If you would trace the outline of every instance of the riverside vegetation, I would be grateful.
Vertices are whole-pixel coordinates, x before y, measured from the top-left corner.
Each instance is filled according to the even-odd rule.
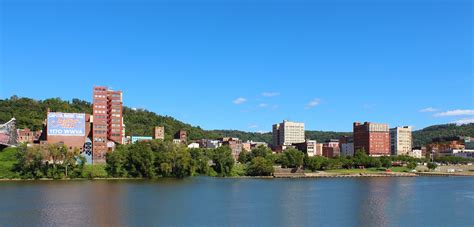
[[[126,135],[135,135],[152,136],[154,126],[165,126],[165,140],[171,140],[175,132],[179,130],[183,130],[187,131],[189,140],[205,138],[214,139],[222,137],[237,137],[244,141],[249,140],[271,143],[272,137],[271,133],[266,133],[246,132],[234,130],[207,130],[184,123],[169,116],[161,116],[153,112],[142,109],[134,109],[124,106],[123,110],[124,118],[124,122],[127,128]],[[86,113],[91,115],[92,111],[91,103],[78,99],[73,99],[70,101],[66,101],[59,98],[53,98],[41,100],[12,96],[11,98],[5,99],[0,99],[0,123],[6,122],[14,116],[17,120],[17,124],[18,128],[28,128],[32,130],[41,130],[43,126],[43,122],[46,117],[46,113],[48,108],[52,111],[61,112]],[[430,142],[433,138],[449,136],[457,136],[461,135],[474,137],[474,123],[459,126],[455,124],[438,125],[432,126],[419,130],[413,131],[413,146],[423,146]],[[306,138],[322,142],[328,139],[338,138],[345,135],[349,137],[353,133],[347,132],[306,131]]]
[[[214,149],[187,148],[186,146],[174,144],[170,141],[152,140],[129,145],[119,145],[114,152],[107,154],[105,165],[85,165],[85,158],[79,154],[78,150],[69,150],[63,145],[30,146],[22,145],[16,148],[7,148],[0,152],[0,178],[7,179],[39,179],[43,178],[58,179],[74,179],[81,178],[85,179],[100,178],[146,178],[167,177],[182,178],[199,175],[222,177],[261,176],[272,176],[276,165],[285,168],[299,168],[307,172],[326,171],[338,171],[344,174],[362,168],[372,171],[384,171],[389,168],[393,171],[403,171],[407,172],[414,169],[421,162],[429,162],[425,159],[416,159],[408,156],[388,157],[381,157],[377,158],[366,155],[364,151],[359,151],[352,157],[343,157],[327,158],[318,156],[314,157],[308,157],[302,152],[291,148],[281,154],[273,154],[269,148],[262,146],[256,148],[249,152],[245,151],[240,153],[237,163],[233,159],[231,149],[225,146]],[[448,164],[463,164],[471,161],[467,159],[452,157],[443,157],[435,161]],[[437,167],[435,163],[429,163],[428,167],[433,170]],[[401,166],[393,167],[391,163],[396,163]]]

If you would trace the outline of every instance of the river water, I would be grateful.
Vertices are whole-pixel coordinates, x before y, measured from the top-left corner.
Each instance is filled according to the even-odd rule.
[[[196,177],[182,180],[164,179],[149,181],[145,180],[107,181],[42,181],[20,182],[0,182],[0,226],[186,226],[474,226],[474,177],[363,178],[343,179],[229,179],[202,177]]]

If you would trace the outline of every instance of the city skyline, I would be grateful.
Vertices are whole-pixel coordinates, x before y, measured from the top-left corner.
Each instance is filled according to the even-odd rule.
[[[56,1],[40,4],[19,4],[13,1],[4,1],[1,6],[2,20],[0,95],[2,99],[15,95],[37,99],[60,97],[67,100],[78,98],[92,102],[90,88],[97,84],[124,91],[123,102],[125,106],[145,109],[208,129],[235,129],[245,131],[270,132],[272,124],[285,119],[305,123],[308,130],[340,131],[350,132],[354,121],[386,123],[392,127],[410,125],[416,130],[435,124],[474,122],[474,96],[472,66],[472,17],[470,1],[454,1],[449,4],[435,1],[428,4],[422,0],[410,2],[380,2],[368,1],[363,4],[340,4],[323,1],[269,4],[263,2],[226,4],[211,2],[181,6],[168,2],[155,3],[144,1],[138,4],[125,1],[119,4],[109,5],[106,1],[63,3]],[[73,15],[89,15],[77,21]]]

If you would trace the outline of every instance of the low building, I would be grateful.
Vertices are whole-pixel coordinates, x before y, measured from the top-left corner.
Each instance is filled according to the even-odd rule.
[[[242,143],[243,147],[243,150],[250,151],[253,149],[254,149],[260,146],[268,147],[268,144],[264,142],[256,142],[249,140],[251,141],[249,141]]]
[[[17,129],[17,135],[18,143],[27,143],[29,144],[34,143],[38,141],[42,133],[42,131],[31,131],[30,129],[26,128],[24,129]]]
[[[297,149],[303,152],[309,156],[307,157],[313,157],[317,155],[317,141],[315,140],[307,140],[303,143],[297,143],[293,144],[296,148]]]
[[[332,140],[327,140],[323,145],[323,154],[321,154],[325,157],[332,158],[338,156],[340,156],[340,152],[339,141],[338,139],[330,139]]]
[[[190,143],[187,147],[191,149],[194,148],[200,148],[200,144],[196,142],[191,142],[193,143]]]
[[[409,152],[408,156],[415,158],[422,158],[424,157],[423,150],[422,148],[413,148],[411,152]]]
[[[221,142],[223,146],[228,146],[230,147],[232,151],[232,155],[235,160],[237,160],[239,156],[243,149],[242,142],[237,138],[225,137],[221,139]]]
[[[355,150],[354,152],[354,148],[353,137],[344,136],[339,139],[340,152],[340,156],[354,156]]]
[[[453,155],[456,151],[465,150],[465,141],[463,138],[459,137],[439,137],[441,138],[436,138],[432,140],[432,143],[428,144],[427,147],[427,154],[428,158]]]
[[[153,138],[149,136],[130,136],[130,143],[134,144],[138,142],[145,141],[149,141],[153,140]]]
[[[203,139],[199,141],[200,145],[200,147],[204,148],[213,149],[217,148],[221,146],[222,146],[222,144],[219,140]]]

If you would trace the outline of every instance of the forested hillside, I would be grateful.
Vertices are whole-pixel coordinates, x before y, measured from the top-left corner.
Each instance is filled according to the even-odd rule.
[[[127,135],[140,135],[151,136],[153,127],[159,125],[165,127],[166,137],[170,138],[180,129],[186,130],[190,139],[208,138],[213,139],[221,137],[237,137],[244,141],[249,140],[271,143],[272,137],[271,133],[266,133],[246,132],[235,130],[204,130],[199,127],[184,123],[169,116],[161,116],[146,110],[134,110],[124,106],[124,119]],[[76,112],[91,113],[91,103],[83,100],[75,99],[71,101],[66,101],[59,98],[52,98],[44,100],[37,100],[13,96],[8,99],[0,100],[0,123],[6,122],[14,116],[17,120],[17,128],[29,128],[33,130],[37,130],[41,129],[48,107],[51,111],[64,112]],[[414,146],[420,146],[429,142],[434,138],[442,136],[469,136],[474,137],[474,124],[471,124],[458,126],[454,124],[441,125],[431,126],[413,133]],[[320,142],[330,139],[338,138],[344,135],[351,136],[350,132],[306,131],[307,138],[316,140]]]

